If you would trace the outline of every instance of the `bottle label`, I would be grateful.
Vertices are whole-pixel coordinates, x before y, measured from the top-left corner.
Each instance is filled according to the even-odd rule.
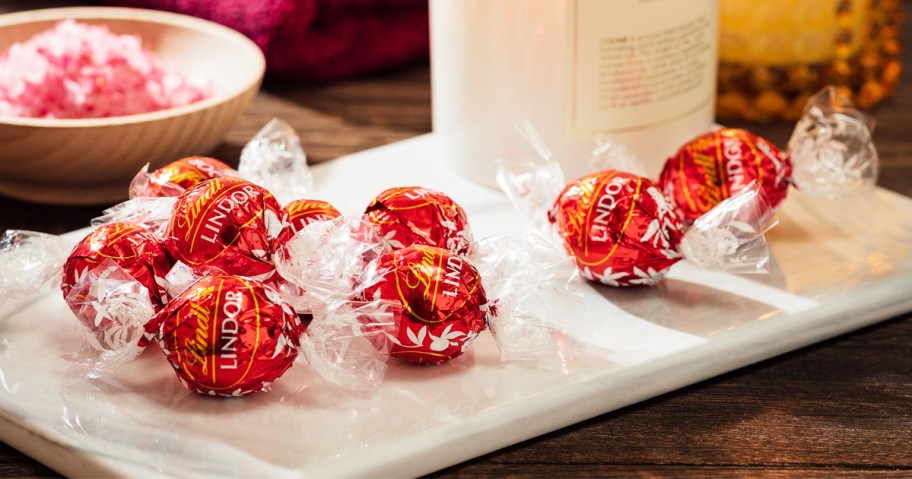
[[[573,0],[570,5],[571,52],[567,57],[571,63],[570,124],[575,135],[590,135],[634,131],[676,121],[705,107],[714,100],[717,54],[718,0]]]

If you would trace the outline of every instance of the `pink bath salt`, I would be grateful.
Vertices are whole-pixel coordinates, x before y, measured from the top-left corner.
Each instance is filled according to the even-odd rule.
[[[159,59],[142,45],[139,36],[114,34],[105,25],[92,25],[66,20],[58,23],[51,29],[36,35],[27,41],[14,44],[0,57],[0,116],[55,118],[90,118],[122,116],[156,111],[189,104],[211,96],[211,87],[191,84],[174,66]]]

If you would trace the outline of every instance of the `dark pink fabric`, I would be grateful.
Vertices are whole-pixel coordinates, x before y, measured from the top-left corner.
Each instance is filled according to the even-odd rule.
[[[427,0],[108,0],[112,3],[124,6],[159,9],[187,14],[215,21],[237,30],[254,40],[264,50],[270,74],[295,79],[328,80],[339,79],[403,64],[427,57],[429,51],[428,8]]]

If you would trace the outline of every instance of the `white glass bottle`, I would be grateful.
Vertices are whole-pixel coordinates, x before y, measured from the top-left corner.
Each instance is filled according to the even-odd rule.
[[[430,0],[434,131],[441,140],[441,152],[460,172],[485,184],[495,185],[494,159],[505,156],[522,141],[513,129],[525,120],[531,122],[563,167],[568,180],[587,173],[586,164],[598,136],[627,145],[646,165],[650,175],[656,175],[664,162],[681,144],[712,127],[718,43],[718,0]]]

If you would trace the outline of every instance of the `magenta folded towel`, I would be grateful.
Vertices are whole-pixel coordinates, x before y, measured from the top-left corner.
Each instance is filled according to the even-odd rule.
[[[429,51],[428,0],[107,0],[117,5],[173,11],[212,20],[237,30],[254,40],[266,54],[269,74],[296,79],[325,80],[339,79],[403,64],[427,57]]]

